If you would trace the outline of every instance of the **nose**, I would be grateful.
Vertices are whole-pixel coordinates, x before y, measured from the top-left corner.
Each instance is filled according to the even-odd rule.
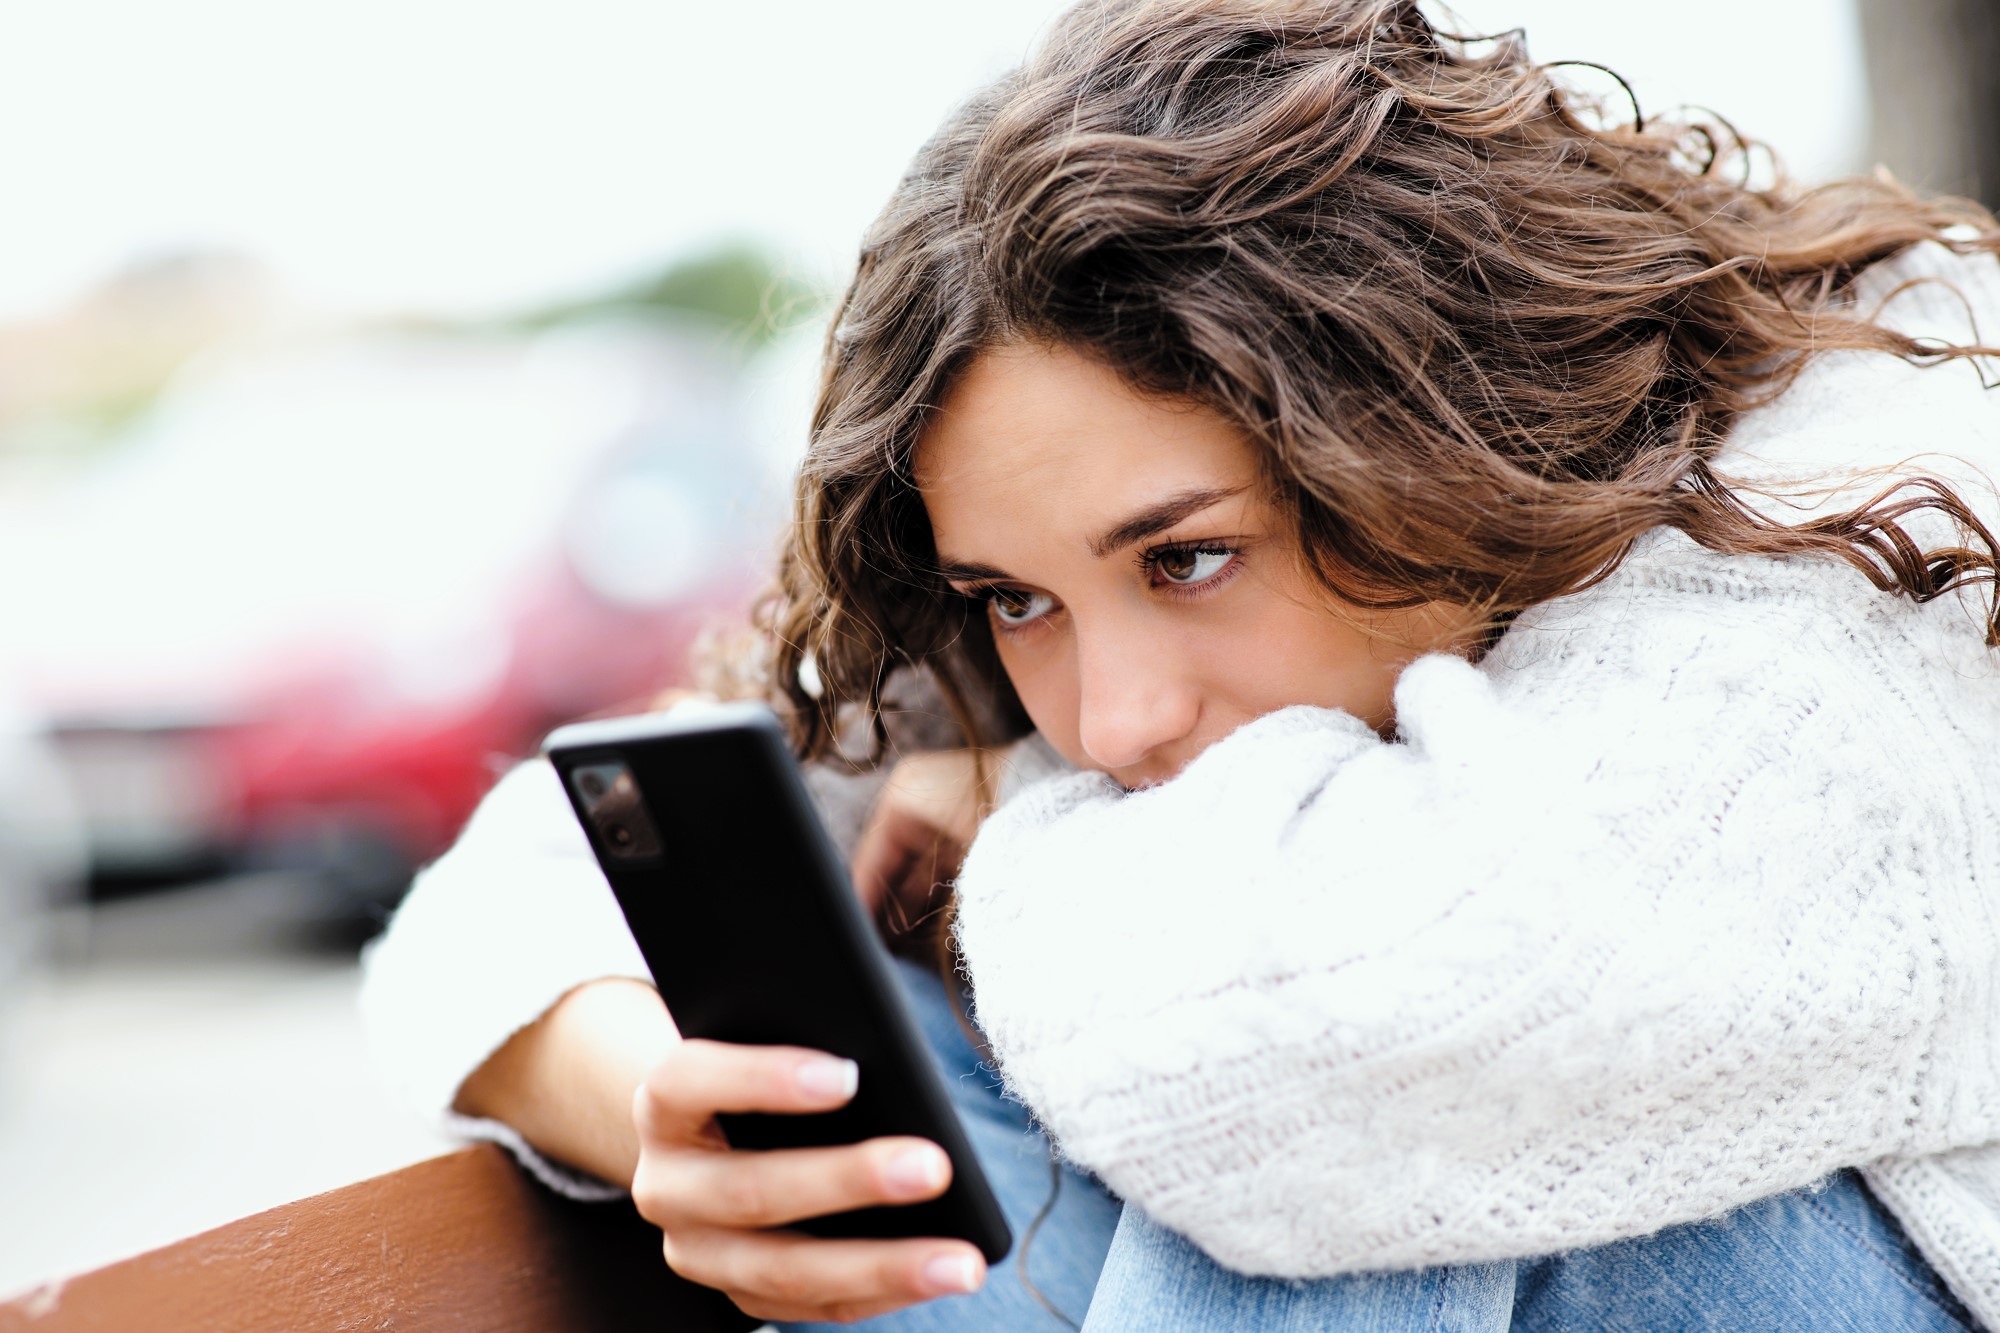
[[[1175,743],[1190,735],[1200,714],[1201,695],[1182,654],[1143,635],[1108,627],[1078,640],[1079,701],[1078,740],[1090,762],[1118,776],[1135,775],[1141,780],[1163,780],[1180,766],[1174,755]]]

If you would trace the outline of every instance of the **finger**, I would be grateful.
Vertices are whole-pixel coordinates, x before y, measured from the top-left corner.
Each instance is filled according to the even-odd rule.
[[[653,1155],[632,1184],[642,1214],[662,1225],[681,1223],[743,1229],[766,1229],[869,1206],[906,1204],[939,1196],[953,1177],[950,1160],[941,1147],[921,1138],[895,1137],[833,1147],[744,1152],[680,1151]]]
[[[773,1308],[825,1312],[842,1307],[895,1308],[904,1304],[977,1290],[985,1279],[985,1263],[975,1248],[963,1242],[938,1239],[898,1240],[827,1240],[789,1232],[748,1232],[723,1229],[695,1229],[666,1239],[663,1250],[670,1266],[693,1281],[721,1289],[749,1313],[759,1317],[799,1317],[764,1313]]]
[[[889,937],[917,930],[949,897],[945,890],[963,862],[967,847],[952,835],[901,811],[889,814],[856,849],[857,886],[866,886],[859,896]]]
[[[850,1101],[858,1085],[858,1068],[853,1061],[798,1047],[745,1045],[696,1039],[683,1041],[649,1071],[634,1097],[634,1117],[642,1136],[667,1140],[692,1138],[703,1133],[715,1114],[737,1112],[804,1114],[827,1111]]]
[[[913,867],[907,886],[917,894],[917,901],[926,903],[955,878],[961,868],[968,849],[966,845],[947,835],[940,834],[930,845],[919,867]]]
[[[948,853],[942,849],[934,856],[927,856],[904,866],[901,880],[890,888],[876,919],[886,939],[919,932],[931,923],[948,905],[950,898],[950,879],[957,866]]]
[[[902,1297],[876,1302],[839,1302],[816,1306],[793,1305],[767,1302],[746,1296],[737,1305],[744,1313],[774,1324],[803,1323],[820,1323],[849,1324],[892,1313],[931,1298],[913,1298]]]
[[[856,846],[852,860],[853,878],[862,903],[873,912],[879,911],[887,897],[899,891],[908,881],[917,877],[920,868],[935,861],[939,843],[948,836],[925,818],[890,801],[878,805]]]
[[[859,900],[872,916],[878,911],[887,895],[904,877],[913,853],[909,842],[902,832],[903,821],[895,817],[884,807],[878,806],[858,840],[850,864],[851,879]]]
[[[772,1324],[807,1323],[849,1324],[895,1312],[917,1302],[900,1300],[889,1303],[837,1304],[823,1307],[812,1307],[771,1304],[750,1299],[748,1306],[738,1303],[738,1308],[745,1314]]]

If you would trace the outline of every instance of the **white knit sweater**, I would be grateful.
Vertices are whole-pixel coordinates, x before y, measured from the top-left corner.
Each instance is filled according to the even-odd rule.
[[[1859,1166],[1948,1283],[1989,1326],[2000,1323],[2000,666],[1955,600],[1917,608],[1834,562],[1723,558],[1657,532],[1605,584],[1522,615],[1480,665],[1428,657],[1400,680],[1396,744],[1339,712],[1292,708],[1249,724],[1163,786],[1131,795],[1030,743],[1016,755],[1022,790],[983,829],[961,876],[960,934],[979,1013],[1007,1076],[1069,1156],[1233,1268],[1298,1276],[1546,1253],[1647,1233]],[[364,1001],[385,1067],[433,1114],[507,1035],[592,976],[646,975],[548,769],[529,765],[501,785],[453,852],[423,878],[371,959]],[[1735,476],[1779,481],[1943,451],[1908,467],[1949,476],[2000,528],[2000,504],[1976,467],[2000,468],[2000,399],[1962,362],[1922,371],[1890,357],[1818,357],[1795,388],[1740,423],[1724,465]],[[1950,276],[2000,338],[2000,267],[1923,248],[1865,275],[1864,303],[1928,272]],[[1933,288],[1897,296],[1889,322],[1958,341],[1970,336],[1965,305]],[[552,1181],[581,1194],[592,1186],[526,1154]]]
[[[1660,530],[1602,585],[1523,614],[1479,666],[1439,655],[1411,665],[1396,688],[1397,743],[1341,712],[1293,707],[1244,726],[1163,786],[1127,795],[1101,774],[1067,774],[1032,787],[989,820],[960,876],[958,930],[978,1013],[1008,1080],[1070,1156],[1233,1269],[1296,1276],[1552,1253],[1696,1220],[1858,1164],[1956,1290],[1991,1323],[2000,1318],[2000,1146],[2000,1082],[2000,663],[1963,605],[1891,598],[1837,562],[1718,557]],[[2000,399],[1966,363],[1920,370],[1889,357],[1823,356],[1789,393],[1745,422],[1724,470],[1768,479],[1945,448],[2000,469]],[[1931,265],[1969,285],[2000,336],[2000,274],[1931,249],[1868,276],[1864,300]],[[1965,337],[1963,307],[1920,289],[1890,307],[1904,327]],[[1962,466],[1921,461],[1958,479],[2000,531],[1993,489]]]

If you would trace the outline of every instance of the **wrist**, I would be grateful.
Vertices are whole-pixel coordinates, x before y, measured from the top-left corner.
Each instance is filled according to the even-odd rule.
[[[648,984],[631,978],[601,978],[572,989],[532,1024],[518,1031],[462,1084],[453,1108],[463,1114],[498,1120],[515,1128],[534,1148],[554,1159],[620,1185],[628,1185],[638,1162],[639,1141],[630,1116],[631,1096],[648,1071],[670,1051],[678,1035],[656,991]]]

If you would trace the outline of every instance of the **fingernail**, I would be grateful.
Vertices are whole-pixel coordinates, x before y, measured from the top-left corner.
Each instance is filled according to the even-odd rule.
[[[800,1089],[815,1099],[844,1102],[853,1096],[858,1086],[858,1065],[851,1060],[826,1057],[808,1061],[797,1068],[795,1078]]]
[[[975,1257],[965,1254],[938,1255],[926,1262],[922,1271],[923,1281],[929,1289],[940,1294],[973,1292],[978,1289],[983,1279],[982,1265]]]
[[[900,1196],[923,1196],[935,1193],[947,1180],[948,1163],[943,1152],[933,1147],[911,1147],[898,1152],[888,1162],[885,1169],[886,1181],[890,1190]]]

